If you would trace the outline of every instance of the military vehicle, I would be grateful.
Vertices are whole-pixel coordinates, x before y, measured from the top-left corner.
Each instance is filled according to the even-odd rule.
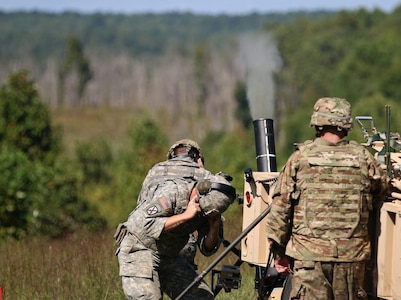
[[[369,295],[369,299],[382,299],[401,300],[401,190],[401,142],[399,134],[390,132],[390,107],[386,105],[386,112],[387,126],[386,131],[378,132],[375,127],[372,116],[359,116],[355,118],[360,127],[365,140],[364,146],[372,149],[377,159],[386,170],[389,177],[398,188],[391,190],[386,198],[378,209],[374,224],[372,224],[372,260],[366,274],[366,289]],[[243,228],[245,228],[271,204],[270,189],[278,174],[274,168],[275,162],[269,164],[269,159],[265,159],[268,163],[267,171],[265,165],[258,163],[258,172],[252,172],[252,180],[250,180],[249,170],[244,172],[244,182]],[[265,232],[266,215],[263,220],[250,231],[241,241],[241,259],[257,268],[268,269],[271,265],[268,258],[269,252]],[[259,293],[259,299],[288,299],[288,294],[284,293],[287,282],[276,282],[276,286],[259,287],[258,291],[264,291],[264,295]],[[266,146],[266,150],[260,151],[258,146],[261,142],[257,141],[260,131],[254,123],[255,129],[255,140],[257,151],[257,159],[274,154],[274,140],[268,136],[261,141],[270,141],[270,145]],[[264,283],[262,273],[255,275],[255,287]],[[268,134],[273,132],[273,127],[265,130]]]
[[[243,262],[255,267],[255,286],[258,296],[258,300],[288,300],[291,287],[291,275],[278,274],[274,267],[272,256],[270,253],[265,232],[266,221],[272,200],[271,195],[272,188],[279,174],[277,170],[274,136],[273,119],[258,119],[253,122],[255,139],[257,170],[245,169],[244,174],[244,192],[239,201],[243,206],[243,230],[237,238],[230,243],[226,241],[225,249],[198,277],[177,299],[181,298],[189,289],[211,271],[213,272],[212,284],[216,296],[223,288],[227,292],[240,287],[241,276],[240,267]],[[366,142],[362,144],[373,151],[376,157],[386,171],[394,186],[398,184],[400,190],[392,190],[377,210],[371,225],[372,245],[372,258],[366,271],[366,289],[369,295],[369,299],[401,300],[401,140],[398,134],[391,133],[389,129],[390,107],[386,106],[387,128],[385,132],[378,132],[374,126],[373,118],[369,116],[359,116],[355,118],[360,127]],[[232,266],[223,266],[221,270],[212,270],[231,250],[239,257],[237,262]],[[217,275],[217,283],[215,286],[213,277]],[[240,250],[234,247],[240,242]]]

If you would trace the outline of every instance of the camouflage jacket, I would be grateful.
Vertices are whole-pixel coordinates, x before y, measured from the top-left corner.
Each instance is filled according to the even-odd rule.
[[[205,169],[188,157],[179,157],[172,159],[155,164],[149,171],[142,185],[142,189],[138,198],[137,205],[138,205],[152,197],[159,184],[163,182],[168,179],[181,178],[185,179],[189,183],[193,183],[193,185],[200,180],[207,179],[212,175],[209,171]]]
[[[281,171],[273,193],[273,205],[267,220],[267,237],[273,240],[286,249],[286,255],[299,260],[330,261],[357,261],[369,259],[370,255],[370,244],[367,227],[369,214],[376,202],[380,201],[385,193],[387,185],[386,176],[379,164],[374,158],[364,147],[353,141],[342,140],[335,144],[330,143],[320,137],[313,141],[308,141],[298,146]]]
[[[149,172],[143,184],[137,207],[130,214],[126,224],[129,233],[135,236],[145,248],[153,250],[159,255],[177,255],[187,242],[190,235],[197,230],[199,248],[204,255],[208,256],[214,253],[218,249],[219,243],[213,251],[207,251],[203,246],[203,242],[209,231],[209,224],[206,217],[200,215],[180,225],[176,228],[167,232],[163,231],[164,225],[168,217],[180,214],[186,210],[189,200],[190,194],[196,183],[201,180],[208,179],[213,181],[224,180],[221,176],[212,174],[188,158],[175,158],[168,161],[156,164]],[[200,196],[200,204],[205,203],[205,207],[211,203],[231,203],[232,201],[223,193],[217,190],[211,190],[205,195]],[[220,235],[220,243],[223,238],[223,232],[221,226]],[[134,247],[131,251],[135,251]]]

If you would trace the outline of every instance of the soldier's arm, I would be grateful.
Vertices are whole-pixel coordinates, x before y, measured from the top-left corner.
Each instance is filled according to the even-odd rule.
[[[291,233],[290,223],[291,211],[291,202],[293,197],[297,197],[295,192],[296,182],[296,171],[298,167],[298,161],[299,152],[297,151],[293,153],[280,173],[278,180],[274,186],[273,199],[271,210],[267,217],[266,230],[267,238],[275,242],[276,244],[284,249]]]
[[[187,208],[183,213],[176,215],[175,215],[168,217],[164,225],[163,231],[166,231],[171,230],[175,228],[181,224],[193,218],[199,213],[201,212],[201,209],[199,204],[196,200],[198,196],[197,194],[197,190],[194,188],[191,193],[190,200],[188,204]]]
[[[205,239],[204,240],[204,246],[206,251],[209,252],[213,251],[217,245],[220,241],[220,232],[221,216],[219,215],[215,215],[208,218],[209,226],[209,231]]]

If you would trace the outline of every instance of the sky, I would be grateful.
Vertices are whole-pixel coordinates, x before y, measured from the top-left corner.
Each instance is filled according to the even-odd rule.
[[[290,0],[278,0],[274,1],[264,0],[199,0],[197,1],[185,0],[80,0],[0,0],[0,11],[30,11],[34,10],[59,13],[68,10],[83,13],[93,13],[97,12],[108,13],[123,13],[127,14],[136,13],[145,13],[150,12],[154,13],[175,12],[190,12],[196,14],[230,14],[235,15],[248,14],[254,12],[262,13],[287,12],[301,10],[316,10],[320,9],[331,10],[355,10],[363,7],[369,10],[377,8],[386,12],[391,12],[396,6],[401,5],[401,0],[330,0],[326,1],[322,0],[306,0],[302,1]]]

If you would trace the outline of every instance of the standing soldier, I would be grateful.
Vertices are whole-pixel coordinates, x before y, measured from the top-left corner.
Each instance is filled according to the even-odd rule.
[[[168,161],[161,162],[152,167],[143,183],[137,206],[130,214],[124,225],[127,230],[120,243],[117,253],[124,292],[127,299],[162,299],[162,293],[167,294],[170,298],[175,298],[198,277],[192,263],[180,252],[187,243],[192,233],[197,232],[196,241],[202,255],[209,256],[216,252],[223,239],[222,230],[221,215],[235,199],[236,193],[230,182],[232,178],[222,173],[212,174],[203,167],[204,159],[202,151],[197,143],[188,139],[183,139],[173,144],[167,154]],[[202,280],[187,293],[185,299],[213,299],[214,295],[209,286]],[[121,237],[120,233],[115,235]]]
[[[344,139],[353,126],[350,104],[344,99],[336,98],[321,98],[315,103],[310,125],[316,128],[316,139],[299,144],[282,169],[274,190],[272,208],[267,220],[267,235],[271,249],[275,257],[276,269],[289,271],[288,257],[294,260],[292,283],[291,299],[317,299],[321,300],[342,299],[367,299],[367,294],[364,288],[365,264],[370,259],[371,247],[368,229],[368,219],[373,209],[384,197],[387,187],[386,175],[374,157],[361,145],[354,141]]]

